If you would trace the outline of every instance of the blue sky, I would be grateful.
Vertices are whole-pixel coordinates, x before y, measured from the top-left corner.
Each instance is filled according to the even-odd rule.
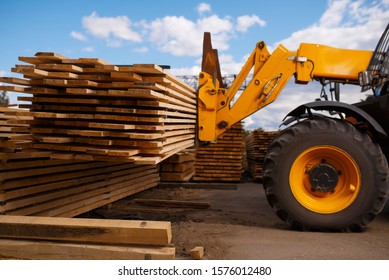
[[[17,56],[32,56],[39,51],[55,52],[72,58],[85,57],[97,57],[114,64],[152,63],[170,65],[172,73],[176,75],[197,75],[200,69],[201,57],[202,35],[204,31],[211,31],[213,38],[214,47],[219,49],[222,73],[236,74],[255,45],[257,41],[264,40],[272,49],[281,43],[291,49],[297,49],[300,42],[315,42],[343,48],[373,49],[388,22],[389,16],[389,0],[295,0],[251,1],[247,0],[233,1],[206,1],[180,0],[168,1],[80,0],[55,1],[43,0],[2,0],[0,6],[0,36],[2,40],[0,47],[0,76],[18,76],[9,70],[16,64],[20,64]],[[311,100],[318,96],[318,89],[313,85],[298,88],[291,83],[280,98],[272,105],[247,119],[245,127],[273,129],[294,106]],[[16,94],[9,93],[12,101],[16,100]],[[346,96],[346,101],[353,102]],[[357,101],[360,95],[355,95]]]

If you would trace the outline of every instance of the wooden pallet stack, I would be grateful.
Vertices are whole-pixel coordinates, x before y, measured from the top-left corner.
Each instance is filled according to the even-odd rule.
[[[230,130],[227,131],[214,143],[198,147],[196,152],[195,169],[195,174],[192,180],[195,181],[203,181],[216,182],[220,181],[225,182],[239,182],[241,179],[243,171],[243,157],[244,151],[243,136],[244,132],[241,122],[237,122]]]
[[[0,216],[0,257],[8,259],[66,260],[167,260],[175,259],[175,248],[171,245],[172,235],[170,222],[94,219],[39,217],[17,216]]]
[[[251,132],[246,136],[245,141],[246,150],[247,158],[247,170],[255,181],[261,182],[263,178],[263,165],[267,150],[274,138],[278,135],[278,131],[265,131],[261,129],[258,129]]]
[[[50,158],[57,159],[124,161],[140,164],[156,164],[176,153],[194,145],[196,118],[196,97],[195,90],[168,73],[158,66],[151,64],[136,64],[129,66],[116,66],[96,58],[85,58],[71,59],[55,53],[40,52],[33,57],[19,57],[19,60],[29,64],[17,65],[11,71],[24,75],[23,78],[0,77],[0,82],[13,85],[0,86],[0,90],[23,93],[32,96],[21,96],[17,99],[28,103],[19,106],[29,110],[5,113],[19,117],[31,117],[31,120],[21,122],[28,125],[34,140],[26,149],[51,152]]]
[[[195,153],[195,149],[187,149],[180,152],[163,161],[160,165],[160,174],[161,182],[187,182],[193,177],[195,170],[194,171]]]
[[[54,216],[73,217],[143,190],[157,186],[160,180],[156,165],[139,165],[127,162],[115,162],[50,159],[51,152],[31,150],[25,147],[30,145],[34,141],[32,135],[27,134],[25,130],[29,127],[20,121],[29,121],[31,117],[4,114],[5,112],[20,111],[20,109],[15,109],[0,107],[0,121],[3,123],[0,128],[0,214],[19,215]]]

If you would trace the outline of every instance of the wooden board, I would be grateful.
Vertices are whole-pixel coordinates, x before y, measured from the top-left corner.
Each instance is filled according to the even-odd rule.
[[[28,239],[47,240],[74,241],[86,243],[125,244],[164,245],[170,244],[172,236],[170,222],[144,221],[97,219],[65,218],[42,217],[16,216],[0,215],[0,237]]]
[[[0,258],[13,259],[49,260],[175,260],[175,247],[127,246],[123,246],[93,244],[67,243],[61,242],[15,239],[0,238]]]

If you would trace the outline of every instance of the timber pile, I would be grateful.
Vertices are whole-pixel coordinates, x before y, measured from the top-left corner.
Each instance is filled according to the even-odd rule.
[[[1,157],[4,157],[5,153],[9,152],[13,152],[17,149],[22,147],[26,143],[30,143],[33,138],[29,132],[29,128],[27,122],[32,120],[32,117],[16,116],[11,115],[11,116],[5,114],[8,112],[16,112],[20,110],[4,106],[0,106],[0,151]]]
[[[160,163],[160,174],[161,182],[187,182],[191,179],[194,174],[195,150],[191,149],[187,149],[172,156]]]
[[[265,131],[261,129],[253,131],[245,138],[246,151],[247,157],[247,169],[253,179],[253,180],[261,182],[263,178],[263,166],[265,157],[269,146],[277,135],[278,135],[278,131]]]
[[[28,145],[33,141],[31,135],[25,133],[26,125],[20,124],[21,120],[28,121],[31,117],[5,115],[4,112],[19,111],[21,109],[15,109],[0,107],[0,121],[6,123],[1,126],[0,149],[0,214],[17,215],[56,216],[73,217],[143,190],[157,186],[159,182],[159,175],[155,165],[138,165],[126,162],[111,162],[50,159],[51,152],[30,150],[21,147]],[[16,121],[16,125],[10,124]]]
[[[195,174],[192,180],[195,181],[201,181],[216,182],[220,181],[227,182],[239,182],[241,179],[243,171],[243,156],[244,152],[243,135],[244,131],[241,123],[240,122],[233,125],[231,129],[227,131],[214,143],[198,147],[196,152],[195,169]]]
[[[20,96],[17,100],[28,102],[19,106],[28,110],[5,113],[19,117],[30,117],[32,120],[21,120],[19,124],[28,124],[29,131],[35,140],[25,149],[50,152],[49,157],[55,159],[96,160],[133,162],[139,164],[156,164],[176,153],[194,145],[196,117],[196,97],[195,90],[154,64],[136,64],[129,66],[116,66],[96,58],[87,58],[71,59],[55,53],[39,52],[33,57],[19,57],[19,60],[30,64],[16,65],[11,71],[22,74],[23,78],[0,77],[0,82],[13,85],[0,86],[0,90],[23,93],[32,96]]]
[[[83,259],[90,260],[106,260],[129,259],[136,260],[153,259],[157,260],[175,259],[175,248],[171,245],[172,235],[170,222],[95,219],[38,217],[18,216],[0,216],[0,257],[7,258],[49,260],[79,260]]]

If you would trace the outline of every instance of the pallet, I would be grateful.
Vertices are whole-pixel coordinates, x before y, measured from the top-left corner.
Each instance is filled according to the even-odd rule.
[[[40,52],[33,57],[19,57],[19,60],[30,64],[15,65],[11,72],[22,74],[23,78],[0,77],[0,81],[11,85],[0,86],[0,90],[23,93],[28,95],[19,96],[18,100],[28,102],[19,106],[24,111],[3,111],[5,115],[15,118],[12,124],[23,125],[26,133],[34,136],[30,146],[25,147],[31,151],[40,151],[51,152],[50,158],[61,158],[81,160],[120,161],[141,164],[156,164],[180,151],[194,146],[196,118],[196,91],[155,64],[137,64],[126,66],[112,65],[98,58],[85,58],[71,59],[56,53]]]

